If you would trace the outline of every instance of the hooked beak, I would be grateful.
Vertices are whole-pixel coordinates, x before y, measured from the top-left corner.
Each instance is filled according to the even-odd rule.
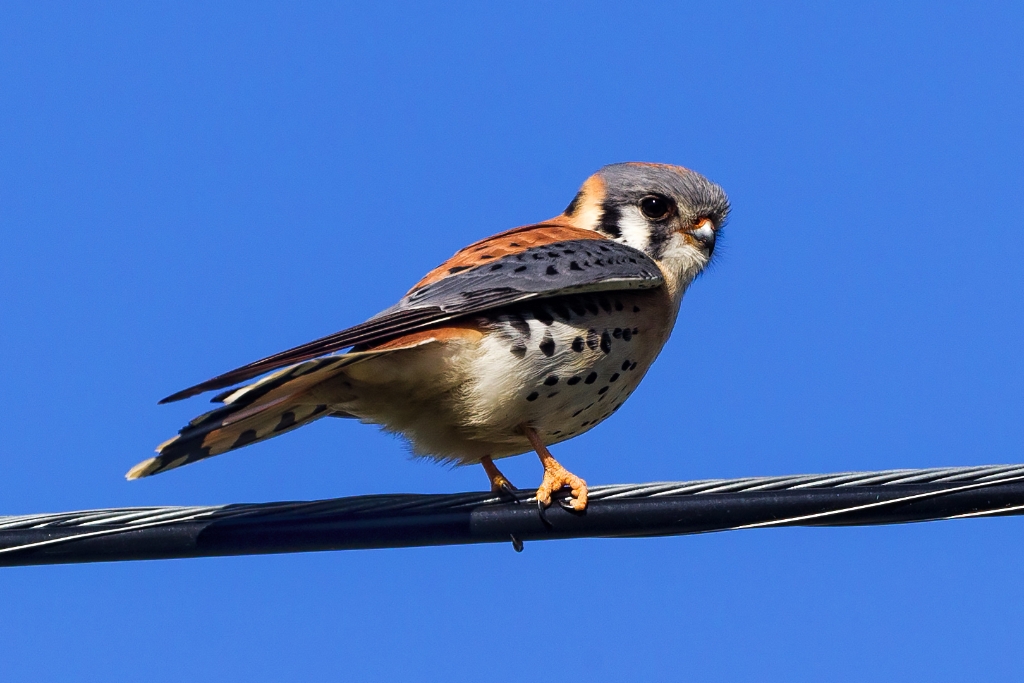
[[[691,229],[684,233],[692,238],[698,245],[707,250],[709,255],[714,251],[715,242],[717,229],[709,218],[703,218]]]

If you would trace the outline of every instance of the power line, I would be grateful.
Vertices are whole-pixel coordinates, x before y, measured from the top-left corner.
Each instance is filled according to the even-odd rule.
[[[0,566],[197,557],[498,542],[510,542],[519,550],[523,542],[584,537],[645,537],[780,526],[825,526],[872,525],[1024,513],[1024,465],[1002,465],[638,484],[593,487],[586,513],[575,513],[556,504],[541,512],[531,492],[519,490],[513,498],[492,493],[371,495],[315,501],[187,507],[125,508],[0,517]]]

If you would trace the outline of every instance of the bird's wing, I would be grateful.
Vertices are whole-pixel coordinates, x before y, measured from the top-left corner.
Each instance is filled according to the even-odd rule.
[[[355,326],[235,369],[167,397],[161,403],[176,401],[207,391],[224,388],[280,368],[358,345],[373,344],[461,317],[476,314],[522,301],[583,292],[655,288],[662,285],[663,277],[656,263],[640,251],[603,237],[592,231],[548,224],[539,224],[509,231],[467,247],[429,274],[394,306]]]

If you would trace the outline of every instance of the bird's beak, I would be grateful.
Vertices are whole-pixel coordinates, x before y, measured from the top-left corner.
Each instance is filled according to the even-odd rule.
[[[706,249],[710,253],[713,251],[716,237],[716,228],[713,222],[707,218],[703,218],[691,229],[684,231],[684,233],[700,246]]]

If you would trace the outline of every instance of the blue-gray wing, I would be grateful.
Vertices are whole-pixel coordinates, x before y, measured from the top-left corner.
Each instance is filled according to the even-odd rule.
[[[424,328],[524,301],[587,292],[658,288],[663,284],[662,274],[655,262],[642,252],[628,246],[607,239],[581,239],[554,242],[529,248],[471,268],[452,267],[447,276],[413,289],[395,305],[363,323],[236,369],[167,397],[161,403],[179,400],[210,390],[221,389],[253,378],[275,369],[358,345],[378,343]]]

